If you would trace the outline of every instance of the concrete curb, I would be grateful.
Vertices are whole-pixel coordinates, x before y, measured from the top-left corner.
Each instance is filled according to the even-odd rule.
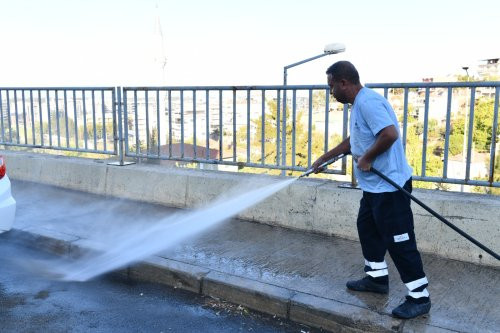
[[[363,308],[331,299],[328,299],[265,283],[166,258],[154,256],[135,265],[115,271],[113,273],[134,281],[146,281],[222,299],[229,302],[243,305],[250,309],[281,317],[292,321],[334,332],[413,332],[417,331],[436,332],[452,332],[445,329],[423,324],[415,326],[413,322],[398,319]],[[28,228],[22,230],[16,229],[11,230],[15,238],[23,242],[28,246],[54,254],[76,258],[85,253],[98,251],[85,239],[62,233],[41,228]]]

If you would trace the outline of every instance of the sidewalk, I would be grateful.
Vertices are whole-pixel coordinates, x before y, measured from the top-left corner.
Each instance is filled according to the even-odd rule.
[[[302,323],[336,332],[384,331],[407,332],[500,332],[500,273],[498,269],[442,259],[424,254],[424,268],[430,283],[429,290],[433,304],[430,315],[412,320],[401,320],[390,317],[391,310],[404,300],[406,290],[389,258],[390,294],[385,296],[347,291],[344,284],[347,280],[363,276],[363,261],[359,244],[355,242],[238,220],[231,220],[194,239],[179,244],[139,264],[120,271],[133,279],[149,280],[224,299],[256,310],[278,315]],[[133,224],[139,219],[146,223],[170,214],[176,210],[160,206],[109,198],[32,183],[13,181],[13,194],[18,204],[17,215],[12,234],[38,247],[62,254],[76,255],[88,246],[87,238],[95,232],[95,227],[117,222],[123,226]]]

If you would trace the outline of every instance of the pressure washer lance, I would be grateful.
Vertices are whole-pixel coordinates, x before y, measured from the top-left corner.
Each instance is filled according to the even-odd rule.
[[[375,168],[371,167],[370,171],[376,174],[390,184],[405,194],[422,207],[441,221],[457,232],[464,237],[483,250],[495,258],[495,259],[500,260],[500,256],[492,250],[487,247],[478,241],[456,226],[415,197],[410,193],[383,174]]]
[[[450,222],[411,194],[382,173],[373,167],[370,167],[370,171],[374,173],[397,189],[401,191],[419,205],[441,221],[447,225],[462,236],[498,260],[500,260],[500,255],[496,253]],[[320,165],[318,168],[319,172],[321,172],[330,164],[348,155],[349,154],[341,154]],[[314,172],[313,168],[308,170],[298,178],[301,178],[307,176],[313,172]]]
[[[320,165],[318,168],[318,172],[322,172],[327,166],[333,163],[346,156],[348,155],[346,154],[341,154],[337,156],[336,156]],[[311,168],[298,177],[300,180],[300,178],[309,176],[309,175],[315,171],[313,170],[315,169]]]

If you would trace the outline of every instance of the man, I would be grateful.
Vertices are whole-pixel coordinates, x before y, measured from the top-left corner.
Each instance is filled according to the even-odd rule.
[[[406,301],[391,311],[395,317],[409,319],[429,312],[431,304],[427,288],[428,282],[424,272],[420,255],[417,249],[413,225],[413,216],[410,206],[410,198],[370,171],[372,165],[410,193],[412,189],[411,169],[406,160],[400,136],[398,123],[393,109],[385,98],[360,84],[359,75],[355,67],[348,61],[339,61],[328,68],[326,72],[331,93],[338,102],[352,104],[350,123],[350,137],[319,158],[312,166],[316,173],[322,171],[317,168],[326,161],[342,153],[352,153],[356,165],[355,174],[363,193],[357,220],[358,233],[365,261],[366,276],[360,280],[348,281],[347,286],[349,290],[387,294],[389,289],[387,264],[384,259],[387,249],[401,277],[409,291]]]

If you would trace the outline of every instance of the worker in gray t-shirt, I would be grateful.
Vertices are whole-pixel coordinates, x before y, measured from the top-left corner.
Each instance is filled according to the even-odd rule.
[[[357,220],[357,228],[364,258],[365,278],[346,282],[349,290],[374,292],[388,294],[389,286],[387,265],[384,258],[388,251],[402,279],[409,291],[405,301],[391,312],[394,316],[406,319],[429,313],[431,305],[429,294],[427,290],[428,282],[424,272],[420,255],[417,249],[409,197],[370,171],[371,165],[409,192],[412,190],[411,169],[407,162],[400,137],[398,122],[392,107],[384,97],[360,84],[359,75],[355,67],[348,61],[339,61],[328,68],[327,75],[331,93],[338,102],[352,104],[350,123],[350,136],[337,146],[323,155],[312,165],[312,169],[319,173],[319,166],[333,157],[351,152],[355,161],[355,174],[363,193]]]

